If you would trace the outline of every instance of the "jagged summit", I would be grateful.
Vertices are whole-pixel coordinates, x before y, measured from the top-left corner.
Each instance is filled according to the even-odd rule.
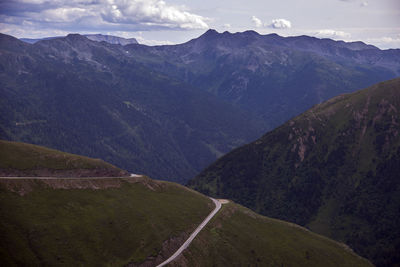
[[[230,41],[234,42],[245,39],[246,41],[253,42],[262,43],[275,46],[294,48],[300,50],[305,50],[309,51],[314,50],[319,53],[323,50],[325,54],[327,48],[328,50],[340,49],[347,49],[352,51],[375,50],[381,50],[373,45],[366,44],[360,41],[350,42],[339,40],[334,40],[327,38],[319,38],[312,36],[305,35],[284,37],[279,35],[276,33],[267,34],[263,35],[253,30],[249,30],[242,32],[230,33],[232,32],[226,31],[220,33],[214,29],[209,29],[202,35],[194,40],[222,41],[227,39],[228,37]],[[325,48],[321,50],[321,45]]]
[[[209,35],[213,35],[218,34],[220,33],[214,29],[210,29],[206,31],[203,35],[207,35],[205,36]]]

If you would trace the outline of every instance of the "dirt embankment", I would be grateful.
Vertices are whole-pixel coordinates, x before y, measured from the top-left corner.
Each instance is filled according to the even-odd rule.
[[[71,178],[49,177],[44,177],[36,179],[32,178],[4,178],[0,179],[0,187],[4,188],[23,196],[35,190],[35,188],[45,187],[55,189],[82,189],[99,190],[111,188],[120,188],[124,182],[133,183],[140,183],[154,191],[158,190],[164,186],[162,183],[151,179],[145,176],[137,176],[135,177],[110,177],[98,178],[83,177]]]
[[[161,263],[175,253],[175,252],[186,240],[190,235],[190,233],[188,232],[184,232],[179,235],[180,236],[173,237],[163,242],[161,251],[159,252],[157,256],[152,256],[147,258],[144,262],[140,263],[130,263],[125,266],[128,267],[151,267],[156,266]]]
[[[118,169],[90,168],[92,169],[50,169],[46,168],[25,170],[9,169],[0,168],[0,177],[125,177],[130,175],[128,172]]]

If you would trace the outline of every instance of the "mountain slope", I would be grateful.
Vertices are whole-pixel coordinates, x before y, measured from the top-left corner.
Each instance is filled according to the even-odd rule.
[[[43,145],[69,152],[99,158],[135,173],[145,173],[157,178],[184,182],[221,155],[239,145],[254,139],[263,127],[261,122],[251,118],[243,111],[228,103],[223,102],[211,94],[195,90],[188,85],[165,76],[143,66],[127,56],[127,52],[122,46],[96,42],[79,35],[70,35],[64,38],[40,41],[33,45],[27,44],[9,36],[2,35],[0,45],[0,95],[0,138],[8,140],[21,141]]]
[[[400,73],[400,50],[382,50],[359,42],[347,43],[304,36],[283,38],[277,35],[260,35],[253,31],[232,34],[227,32],[219,33],[210,29],[200,37],[179,45],[150,47],[136,44],[122,46],[92,41],[80,35],[72,34],[66,37],[40,41],[31,45],[5,35],[0,35],[0,139],[29,142],[105,160],[119,167],[138,173],[145,173],[154,177],[184,183],[217,158],[234,148],[254,140],[258,136],[314,105],[339,94],[352,91],[394,77]]]
[[[369,262],[355,254],[343,244],[338,243],[313,233],[297,225],[261,216],[237,204],[231,203],[225,205],[213,221],[199,235],[188,249],[184,252],[183,257],[170,266],[373,266]]]
[[[399,134],[400,112],[400,78],[381,83],[355,93],[342,95],[316,106],[265,135],[255,142],[232,151],[207,168],[190,183],[193,188],[210,195],[232,199],[262,214],[294,222],[308,227],[312,230],[348,244],[359,254],[370,259],[378,266],[389,266],[399,264],[400,231],[399,233],[400,217],[398,211],[400,207],[400,139]]]
[[[172,183],[153,180],[144,176],[120,178],[33,178],[0,178],[0,185],[0,265],[9,266],[33,265],[48,266],[70,266],[74,265],[97,266],[121,265],[138,266],[154,266],[171,256],[214,207],[214,203],[207,197],[183,186]],[[190,262],[189,266],[223,266],[235,264],[261,264],[265,266],[274,266],[281,261],[284,265],[325,266],[372,266],[369,262],[353,253],[343,245],[321,237],[292,224],[263,217],[235,204],[229,203],[220,212],[187,249],[184,256],[179,258],[172,265],[179,264],[184,258]],[[55,151],[30,145],[23,144],[26,154],[33,154],[40,150],[41,154],[36,163],[42,166],[48,164]],[[75,155],[68,155],[59,159],[66,166],[73,156],[76,166],[85,164],[89,159]],[[15,161],[15,155],[6,154],[0,161],[5,162]],[[233,258],[231,248],[238,249]]]
[[[375,47],[360,42],[348,43],[305,36],[289,37],[282,37],[275,34],[261,35],[253,31],[247,31],[239,33],[219,33],[214,30],[209,30],[201,36],[181,45],[151,47],[139,46],[126,46],[132,55],[150,67],[189,83],[195,87],[214,94],[221,99],[237,105],[263,118],[269,131],[290,118],[299,114],[314,105],[343,93],[351,92],[378,82],[390,79],[400,75],[400,50],[381,50]]]
[[[139,264],[148,260],[153,266],[172,254],[206,216],[212,209],[212,202],[206,197],[177,185],[159,182],[144,177],[140,178],[110,178],[97,180],[92,178],[37,180],[0,180],[0,213],[2,217],[0,235],[0,261],[2,266],[19,266],[23,265],[52,266],[58,265],[65,266],[79,265],[92,266],[125,265],[129,263]]]

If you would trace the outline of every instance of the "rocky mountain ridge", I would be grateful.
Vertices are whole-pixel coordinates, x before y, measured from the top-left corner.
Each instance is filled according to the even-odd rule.
[[[247,31],[239,33],[219,33],[214,30],[209,30],[199,37],[180,45],[148,47],[144,46],[126,46],[127,50],[145,65],[190,84],[197,88],[211,93],[223,100],[232,103],[261,117],[268,125],[266,130],[270,130],[314,105],[340,94],[354,91],[381,81],[397,77],[400,73],[400,49],[384,50],[359,42],[349,43],[306,36],[290,37],[282,37],[276,34],[261,35],[254,31]]]

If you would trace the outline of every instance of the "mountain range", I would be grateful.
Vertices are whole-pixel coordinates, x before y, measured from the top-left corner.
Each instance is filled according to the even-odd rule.
[[[150,46],[135,44],[123,45],[92,41],[83,36],[75,34],[28,44],[7,35],[0,35],[0,92],[1,96],[0,139],[28,142],[102,159],[135,173],[145,173],[153,177],[184,183],[216,159],[234,148],[254,140],[262,134],[312,106],[339,94],[353,91],[398,76],[400,72],[400,50],[384,50],[359,42],[348,43],[304,36],[294,37],[282,37],[275,34],[261,35],[253,31],[238,33],[220,33],[210,30],[199,37],[180,45]]]
[[[289,221],[305,226],[313,231],[346,243],[359,254],[369,259],[377,266],[398,266],[400,262],[400,212],[400,77],[350,94],[344,94],[317,105],[266,134],[254,142],[234,150],[221,158],[200,173],[190,184],[192,188],[211,196],[231,199],[264,215]]]
[[[154,177],[183,182],[219,156],[237,146],[255,138],[261,133],[262,122],[252,118],[243,111],[217,98],[209,93],[193,89],[187,84],[154,71],[136,62],[123,46],[93,41],[79,35],[70,35],[65,38],[40,41],[32,45],[24,43],[12,37],[2,35],[0,44],[1,54],[0,59],[1,117],[0,136],[7,140],[19,140],[102,159],[135,173],[145,173]]]
[[[85,34],[87,35],[82,35],[84,36],[91,40],[101,42],[103,41],[112,44],[126,45],[131,44],[138,44],[137,40],[134,38],[124,38],[110,35],[96,34]],[[25,42],[28,43],[33,44],[39,41],[45,40],[49,40],[57,38],[64,38],[62,37],[48,37],[44,38],[37,39],[25,38],[21,38],[20,40]]]
[[[126,49],[136,56],[142,62],[152,68],[188,83],[199,89],[212,93],[222,100],[232,103],[262,118],[267,125],[266,130],[271,130],[296,115],[321,102],[329,99],[342,93],[351,92],[378,82],[400,76],[400,49],[384,50],[359,42],[348,43],[306,36],[290,37],[282,37],[276,34],[261,35],[254,31],[247,31],[239,33],[219,33],[214,30],[209,30],[201,36],[181,45],[151,47],[145,46],[127,46]]]

